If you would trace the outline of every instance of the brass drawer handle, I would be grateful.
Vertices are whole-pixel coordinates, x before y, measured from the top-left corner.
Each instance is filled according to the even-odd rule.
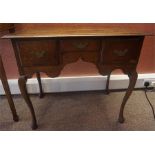
[[[128,49],[123,49],[125,50],[114,50],[113,53],[120,57],[121,57],[125,56],[128,51]]]
[[[73,42],[73,44],[72,42],[73,46],[79,49],[83,49],[87,47],[88,46],[88,42]]]
[[[31,52],[33,56],[38,57],[36,58],[40,58],[44,57],[47,51],[42,51],[44,50],[40,51],[33,51]]]

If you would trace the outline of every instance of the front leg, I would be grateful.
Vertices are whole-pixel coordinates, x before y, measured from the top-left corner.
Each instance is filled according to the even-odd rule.
[[[27,80],[27,77],[25,76],[20,76],[18,82],[21,93],[26,102],[31,113],[32,119],[32,127],[33,131],[35,128],[36,130],[38,126],[37,125],[36,117],[35,114],[33,106],[31,101],[27,92],[26,84]]]
[[[131,94],[135,86],[137,79],[138,75],[136,71],[135,70],[133,71],[129,73],[128,72],[129,80],[129,85],[126,93],[123,99],[123,101],[121,105],[119,116],[119,119],[118,119],[120,123],[123,123],[125,119],[124,118],[123,114],[125,105],[126,105],[127,101]]]

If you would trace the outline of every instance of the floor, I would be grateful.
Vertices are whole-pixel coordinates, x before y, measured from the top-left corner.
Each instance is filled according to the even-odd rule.
[[[151,109],[146,99],[142,90],[134,91],[129,100],[125,108],[125,117],[126,119],[124,124],[121,124],[117,121],[120,105],[125,92],[113,92],[106,96],[102,91],[90,92],[81,92],[46,94],[44,98],[40,100],[37,95],[31,95],[31,99],[35,109],[39,127],[37,131],[41,130],[42,131],[130,131],[143,130],[141,131],[155,130],[155,121],[153,117]],[[20,122],[13,122],[9,107],[7,101],[5,97],[0,97],[0,130],[15,131],[31,131],[31,117],[28,109],[22,97],[20,96],[13,96],[17,112],[20,118]],[[155,108],[155,92],[148,92],[149,97]]]

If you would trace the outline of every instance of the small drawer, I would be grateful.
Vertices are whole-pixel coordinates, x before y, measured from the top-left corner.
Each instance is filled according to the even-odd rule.
[[[103,64],[104,63],[122,63],[126,64],[127,63],[132,65],[136,65],[138,62],[138,60],[140,53],[143,41],[143,37],[110,37],[104,40],[103,39],[103,44],[104,49],[102,53]]]
[[[57,51],[56,50],[56,42],[53,40],[46,39],[42,40],[43,39],[39,40],[33,39],[35,40],[29,39],[31,40],[21,40],[17,42],[19,50],[19,53],[22,65],[26,67],[30,66],[53,65],[58,65],[59,63],[59,55]]]
[[[100,48],[100,43],[99,39],[62,39],[64,40],[60,40],[60,47],[61,51],[67,52],[68,51],[98,51]]]

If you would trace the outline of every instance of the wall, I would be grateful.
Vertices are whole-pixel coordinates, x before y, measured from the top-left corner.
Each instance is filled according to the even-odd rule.
[[[138,73],[155,73],[155,37],[146,37],[143,46],[141,55],[137,69]],[[2,56],[7,75],[9,79],[13,79],[18,77],[18,71],[12,46],[10,40],[2,40],[1,38],[0,43],[0,52]],[[64,76],[89,75],[97,75],[98,73],[96,67],[92,64],[84,62],[78,61],[78,62],[71,64],[67,65],[62,72],[60,76]],[[107,27],[120,27],[132,28],[148,32],[153,32],[155,35],[155,24],[93,24],[94,27],[98,27],[102,26]],[[65,26],[67,25],[71,27],[74,26],[79,26],[79,24],[15,24],[16,28],[16,30],[35,29],[49,28],[57,26]],[[8,32],[4,32],[0,34],[1,36]],[[117,71],[116,71],[115,74],[121,73]],[[89,24],[84,24],[87,25],[91,25]]]

